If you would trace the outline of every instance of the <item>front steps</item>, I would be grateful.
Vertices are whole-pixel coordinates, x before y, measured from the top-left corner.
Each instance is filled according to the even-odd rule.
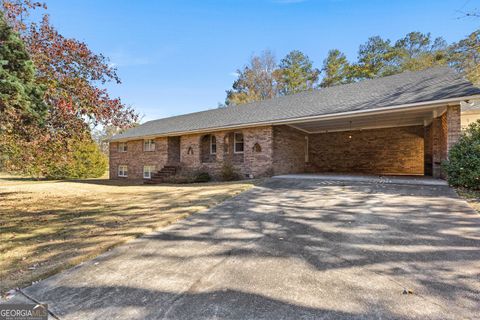
[[[144,184],[157,184],[165,182],[165,178],[175,175],[179,168],[177,166],[169,165],[165,165],[161,170],[154,173],[152,175],[151,179],[144,179]]]

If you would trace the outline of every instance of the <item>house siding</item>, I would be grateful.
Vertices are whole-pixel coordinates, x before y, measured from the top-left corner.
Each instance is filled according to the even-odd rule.
[[[128,179],[143,179],[143,165],[153,165],[160,170],[168,161],[168,142],[167,138],[157,138],[155,141],[155,151],[144,152],[143,147],[144,140],[135,140],[127,142],[127,152],[118,152],[118,142],[114,142],[110,143],[109,148],[110,155],[109,160],[109,173],[111,179],[126,179],[123,177],[118,177],[118,165],[128,165]]]
[[[431,131],[431,150],[432,158],[433,176],[437,178],[445,178],[446,176],[441,167],[443,162],[448,159],[448,153],[451,147],[457,142],[461,135],[461,110],[460,105],[454,105],[452,106],[448,106],[446,112],[441,115],[441,116],[434,118],[429,128]]]
[[[306,140],[307,134],[301,131],[285,125],[273,127],[273,170],[275,175],[284,174],[301,173],[305,171],[305,156]]]
[[[216,136],[217,152],[215,156],[204,154],[211,152],[206,143],[202,143],[202,139],[206,134],[195,134],[182,136],[180,139],[180,162],[183,170],[192,171],[203,171],[207,172],[215,178],[220,178],[222,169],[224,163],[230,163],[242,177],[257,177],[271,175],[272,167],[272,134],[273,130],[271,126],[265,126],[231,131],[219,131],[208,134]],[[243,134],[244,140],[244,153],[234,153],[234,140],[233,136],[235,132],[239,132]],[[257,143],[259,147],[254,148]]]

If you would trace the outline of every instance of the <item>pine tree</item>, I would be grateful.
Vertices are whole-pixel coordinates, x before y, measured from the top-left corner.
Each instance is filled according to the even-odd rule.
[[[303,91],[313,89],[318,81],[319,74],[319,70],[313,67],[313,63],[308,56],[297,50],[292,51],[281,61],[278,72],[279,76],[278,77],[281,93],[284,95],[294,94]]]
[[[351,67],[345,55],[337,49],[334,49],[329,51],[327,58],[324,60],[323,65],[322,71],[325,75],[320,85],[322,87],[328,87],[340,84],[348,83],[353,81],[351,73]]]
[[[14,130],[19,128],[34,121],[42,121],[47,111],[47,107],[43,100],[43,91],[41,87],[35,83],[35,68],[26,50],[23,42],[20,38],[5,21],[2,14],[0,12],[0,133]]]
[[[25,156],[25,143],[29,142],[41,128],[41,126],[46,116],[47,107],[43,100],[43,91],[41,87],[35,83],[35,69],[22,41],[16,33],[6,23],[0,11],[0,169],[4,168],[7,162],[16,162],[12,159],[18,159]]]

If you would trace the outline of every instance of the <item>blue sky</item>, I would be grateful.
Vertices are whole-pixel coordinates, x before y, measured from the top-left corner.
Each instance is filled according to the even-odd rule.
[[[123,84],[108,87],[113,96],[118,96],[144,116],[142,121],[213,108],[225,99],[225,91],[231,87],[235,70],[243,66],[253,54],[269,48],[279,60],[291,50],[297,49],[307,54],[319,69],[329,49],[337,48],[346,53],[348,59],[355,59],[358,46],[370,36],[376,35],[395,40],[412,31],[431,32],[433,37],[442,36],[449,42],[457,41],[479,27],[480,19],[461,18],[461,11],[466,11],[480,7],[479,0],[313,0],[226,0],[220,1],[202,0],[138,1],[116,0],[46,0],[52,23],[66,36],[83,40],[95,51],[108,56],[117,67]]]

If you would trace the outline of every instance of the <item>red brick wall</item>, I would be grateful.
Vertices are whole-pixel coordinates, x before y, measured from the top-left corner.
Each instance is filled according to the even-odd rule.
[[[215,161],[206,163],[202,162],[200,138],[205,134],[184,135],[178,138],[157,138],[155,152],[143,152],[143,140],[128,141],[128,153],[117,152],[117,142],[110,143],[110,178],[117,178],[118,165],[128,165],[129,179],[142,179],[144,165],[155,165],[159,171],[168,162],[179,162],[182,167],[189,170],[203,170],[218,178],[224,161],[230,161],[242,176],[252,175],[256,177],[274,174],[281,174],[305,172],[305,163],[306,133],[287,126],[265,126],[231,131],[222,131],[210,133],[216,135],[217,153]],[[456,142],[460,133],[460,107],[448,107],[447,113],[433,121],[432,125],[427,128],[421,126],[316,134],[309,135],[309,162],[316,171],[377,173],[382,174],[424,174],[424,163],[433,162],[434,172],[439,170],[439,163],[447,157],[448,148]],[[233,154],[233,132],[242,132],[244,136],[244,154]],[[423,143],[425,134],[427,141]]]
[[[118,143],[114,142],[110,143],[109,170],[111,179],[122,179],[122,177],[118,177],[118,165],[128,165],[128,179],[143,179],[143,165],[154,165],[159,171],[167,162],[167,150],[168,146],[167,142],[167,138],[157,138],[155,141],[155,151],[147,152],[143,151],[143,146],[144,140],[135,140],[127,142],[127,152],[118,152]]]
[[[306,141],[305,137],[309,135],[301,131],[285,125],[281,126],[275,126],[273,129],[273,170],[275,175],[297,173],[303,173],[305,170],[305,155]]]
[[[264,127],[247,128],[233,131],[221,131],[210,133],[216,136],[217,148],[217,153],[215,158],[203,157],[204,160],[208,158],[207,162],[202,161],[202,147],[201,138],[206,134],[195,134],[182,136],[180,146],[180,159],[181,165],[184,170],[199,170],[208,172],[215,177],[219,179],[223,163],[227,161],[231,163],[243,178],[250,174],[256,177],[268,175],[272,170],[272,126],[266,126]],[[244,136],[244,154],[233,154],[233,132],[241,132]],[[203,152],[208,152],[207,147],[203,145]],[[259,148],[255,151],[254,144],[258,144]]]
[[[457,143],[461,135],[461,109],[460,104],[456,106],[449,106],[447,109],[447,113],[446,118],[448,130],[447,141],[447,153],[453,145]]]
[[[433,173],[432,167],[433,165],[433,155],[432,134],[432,123],[424,128],[424,161],[425,175],[432,175]]]
[[[439,117],[433,119],[433,121],[430,127],[432,132],[431,133],[432,157],[433,176],[439,178],[445,178],[445,175],[441,167],[443,161],[447,160],[449,150],[458,140],[461,134],[461,123],[460,106],[448,106],[446,112]]]
[[[423,126],[410,127],[392,128],[316,134],[311,134],[309,140],[310,160],[318,171],[331,172],[355,172],[375,174],[401,174],[424,175],[424,143],[423,139],[424,131]]]

